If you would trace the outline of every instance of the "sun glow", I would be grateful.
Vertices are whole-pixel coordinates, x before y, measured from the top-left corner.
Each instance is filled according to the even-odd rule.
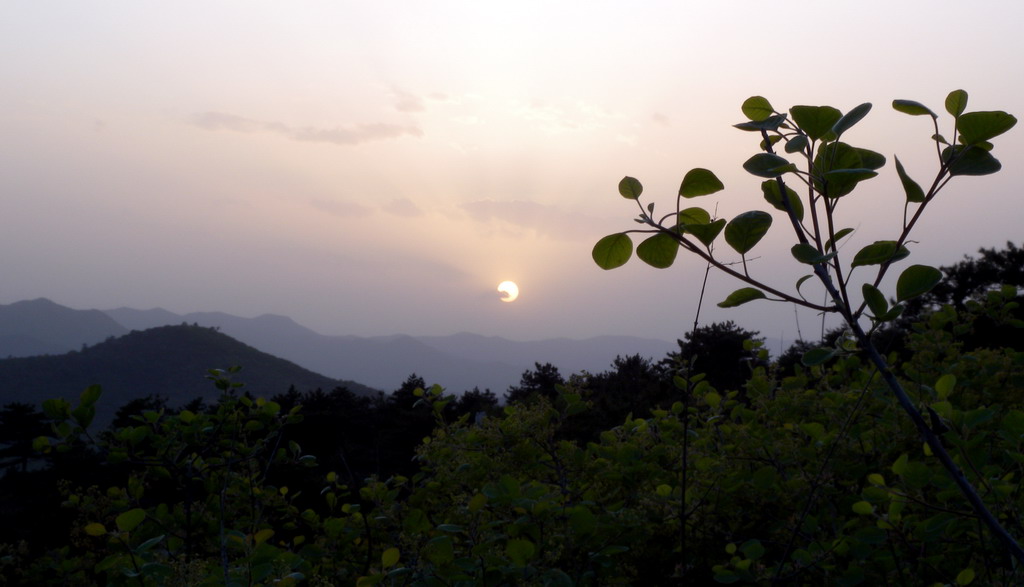
[[[519,297],[519,289],[516,283],[509,281],[502,281],[497,287],[497,291],[501,292],[506,295],[500,299],[505,302],[513,302]]]

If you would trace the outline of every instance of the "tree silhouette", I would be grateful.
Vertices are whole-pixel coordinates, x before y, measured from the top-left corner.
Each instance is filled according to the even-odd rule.
[[[704,373],[708,382],[717,389],[724,391],[740,390],[755,366],[763,363],[757,356],[757,351],[746,347],[744,343],[748,340],[763,342],[757,331],[749,331],[738,326],[732,320],[699,327],[685,335],[685,340],[678,340],[679,351],[668,355],[662,364],[678,369],[688,369],[691,374]]]
[[[16,402],[6,404],[0,412],[0,469],[16,468],[22,472],[26,472],[30,461],[39,456],[32,446],[33,439],[48,432],[45,415],[34,406],[24,403]]]
[[[510,386],[505,395],[506,403],[526,401],[535,396],[542,396],[552,400],[557,394],[556,386],[563,385],[565,381],[557,367],[550,363],[543,363],[535,362],[535,369],[526,371],[522,374],[519,386]]]

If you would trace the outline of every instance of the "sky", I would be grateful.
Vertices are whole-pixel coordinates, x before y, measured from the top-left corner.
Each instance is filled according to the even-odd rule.
[[[856,229],[847,251],[899,234],[904,196],[892,162],[895,153],[919,183],[929,183],[937,168],[930,121],[893,111],[895,98],[919,100],[941,113],[947,92],[962,88],[970,94],[968,109],[1024,113],[1024,4],[1016,1],[697,2],[517,1],[355,1],[52,2],[8,0],[0,12],[0,304],[43,297],[74,308],[161,307],[174,312],[223,311],[242,316],[280,313],[324,334],[360,335],[481,333],[519,340],[616,334],[675,340],[693,326],[705,268],[699,259],[680,255],[673,267],[659,271],[637,261],[607,272],[590,260],[594,242],[610,233],[633,229],[637,207],[616,192],[622,176],[637,177],[660,210],[672,209],[681,178],[692,167],[712,169],[727,189],[691,202],[728,219],[747,210],[766,209],[757,179],[740,167],[757,149],[758,137],[732,128],[747,96],[765,95],[779,111],[796,104],[831,105],[845,112],[864,101],[875,107],[845,138],[889,158],[881,173],[842,201],[839,223]],[[909,263],[949,265],[980,248],[1021,242],[1024,131],[1018,127],[994,141],[1004,170],[993,176],[957,178],[934,202],[914,232]],[[714,305],[743,283],[712,273],[699,316],[701,324],[727,319],[776,341],[818,336],[821,322],[814,312],[779,303],[755,302],[727,311]],[[788,291],[805,270],[788,253],[794,237],[779,213],[774,228],[751,254],[750,273]],[[505,279],[519,283],[520,298],[504,304],[496,286]],[[738,258],[724,245],[717,250],[726,261]]]

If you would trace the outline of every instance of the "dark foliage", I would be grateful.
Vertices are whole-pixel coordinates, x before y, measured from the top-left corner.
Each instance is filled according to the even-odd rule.
[[[557,386],[563,385],[565,381],[558,368],[550,363],[543,364],[536,362],[534,370],[527,370],[522,375],[519,385],[510,387],[505,394],[506,403],[526,401],[535,396],[539,396],[551,399],[557,395]]]
[[[757,332],[741,328],[731,321],[725,321],[699,327],[685,335],[685,340],[679,340],[679,351],[671,354],[663,362],[663,366],[667,368],[686,371],[692,375],[704,373],[708,382],[717,389],[724,391],[741,389],[754,367],[763,364],[752,347],[745,345],[745,341],[763,341]]]
[[[600,432],[621,424],[629,413],[638,416],[644,415],[657,408],[666,408],[681,398],[663,364],[654,362],[637,354],[616,358],[611,365],[612,369],[599,374],[584,374],[578,378],[581,395],[590,405],[590,409],[568,422],[565,426],[568,436],[583,441],[593,441]]]

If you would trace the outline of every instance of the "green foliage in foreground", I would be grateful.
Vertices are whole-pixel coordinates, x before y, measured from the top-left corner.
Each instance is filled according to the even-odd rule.
[[[979,523],[943,469],[890,400],[874,368],[852,353],[827,366],[810,367],[780,380],[766,366],[757,366],[740,389],[714,389],[703,376],[676,380],[677,387],[693,389],[695,402],[630,416],[589,443],[566,440],[563,432],[590,410],[585,378],[571,377],[556,397],[509,405],[502,415],[473,422],[467,415],[450,422],[443,417],[450,398],[438,387],[417,391],[422,409],[436,414],[436,428],[418,449],[418,471],[409,477],[371,478],[357,488],[344,485],[337,473],[326,474],[318,495],[303,495],[283,482],[314,459],[282,439],[282,431],[300,422],[300,410],[282,411],[275,402],[239,396],[224,372],[211,375],[224,394],[217,408],[207,413],[148,411],[94,443],[119,472],[111,486],[66,487],[65,507],[76,516],[67,545],[33,558],[6,548],[0,571],[10,581],[32,584],[193,585],[556,585],[663,584],[675,576],[700,583],[869,584],[1020,584],[1001,547]],[[944,425],[943,441],[1007,524],[1016,524],[1024,500],[1019,483],[1024,471],[1024,354],[1010,349],[962,350],[958,341],[980,317],[1002,321],[1015,305],[1015,289],[1005,288],[959,312],[947,307],[933,314],[910,335],[911,359],[899,366],[907,390]],[[100,390],[91,387],[77,407],[50,401],[46,413],[62,420],[37,447],[57,452],[78,442]]]

